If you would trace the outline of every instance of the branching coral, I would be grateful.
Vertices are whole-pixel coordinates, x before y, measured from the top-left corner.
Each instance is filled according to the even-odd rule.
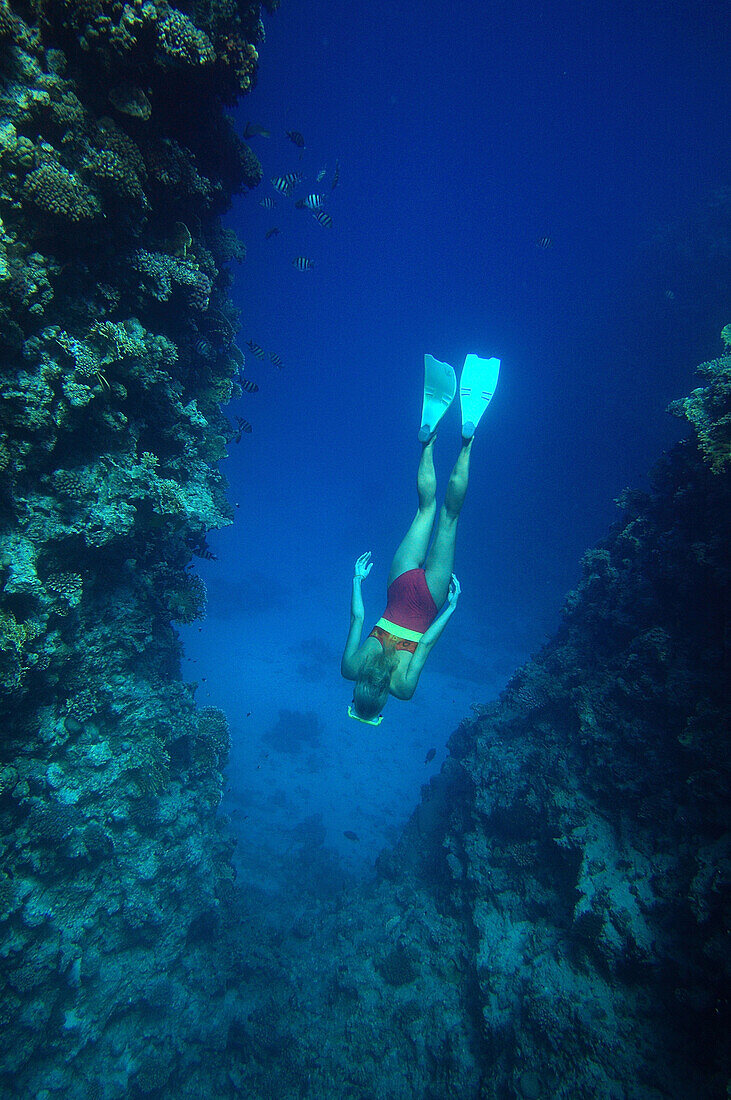
[[[712,471],[718,475],[731,465],[731,324],[723,329],[721,336],[725,349],[719,358],[699,365],[698,371],[708,379],[708,385],[694,390],[687,398],[671,403],[670,411],[676,415],[685,417],[695,429],[701,450]]]
[[[188,932],[223,896],[232,876],[214,821],[229,734],[217,711],[198,720],[191,690],[179,681],[179,645],[172,622],[195,619],[205,609],[204,583],[185,568],[208,531],[232,519],[213,456],[220,455],[227,425],[214,399],[228,395],[226,362],[197,373],[192,367],[194,342],[204,337],[229,348],[235,337],[235,311],[227,300],[225,264],[238,248],[217,222],[242,174],[246,151],[221,112],[240,85],[253,79],[258,4],[172,6],[165,0],[32,0],[0,0],[0,198],[0,458],[4,522],[0,537],[0,695],[6,700],[0,787],[3,869],[0,879],[0,920],[10,932],[4,950],[6,988],[0,1013],[5,1041],[0,1059],[0,1092],[87,1094],[101,1078],[126,1091],[155,1090],[168,1079],[144,1059],[170,1039],[168,1004],[152,1018],[144,996],[169,971],[179,970],[181,996],[193,1003],[209,983],[186,966]],[[121,1065],[108,1020],[124,1018],[134,1037]],[[202,972],[218,966],[201,948]],[[226,34],[238,45],[220,51]],[[193,1045],[200,1039],[183,1023]]]
[[[180,10],[173,8],[158,24],[158,44],[166,62],[198,66],[211,65],[215,59],[215,52],[212,43],[204,32],[197,28],[193,22]]]
[[[101,214],[102,208],[98,198],[84,183],[79,176],[56,162],[47,162],[28,174],[23,185],[22,193],[25,200],[36,207],[44,214],[74,223],[93,220]]]

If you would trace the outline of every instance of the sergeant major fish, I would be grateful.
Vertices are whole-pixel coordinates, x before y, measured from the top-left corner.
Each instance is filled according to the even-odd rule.
[[[284,196],[289,197],[295,186],[300,182],[302,177],[299,173],[287,173],[285,175],[271,178],[271,182],[274,189]]]
[[[304,256],[297,256],[292,262],[298,271],[303,271],[313,268],[313,262],[308,258]]]
[[[247,341],[247,345],[255,356],[261,360],[264,360],[265,356],[265,353],[263,348],[252,340]]]

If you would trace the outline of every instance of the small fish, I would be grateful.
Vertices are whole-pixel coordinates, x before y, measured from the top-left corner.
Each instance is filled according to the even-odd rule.
[[[257,124],[248,121],[243,133],[243,137],[248,140],[249,138],[257,136],[262,137],[270,137],[272,132]]]
[[[328,228],[332,226],[333,220],[331,216],[324,210],[317,210],[313,215],[316,221],[323,227]]]
[[[245,392],[254,393],[259,391],[259,387],[257,383],[251,380],[248,380],[242,377],[239,383],[241,387]]]
[[[255,356],[261,360],[264,360],[265,356],[265,352],[263,348],[252,340],[247,341],[247,345]]]
[[[339,182],[340,170],[339,159],[336,163],[335,169],[331,186],[331,190],[335,189]]]
[[[269,357],[274,366],[280,369],[282,368],[283,364],[282,358],[278,354],[274,352],[270,352]]]
[[[536,242],[536,246],[544,250],[549,249],[553,246],[553,240],[550,236],[545,236],[538,238]]]
[[[192,552],[202,559],[215,561],[218,560],[216,555],[212,553],[205,542],[204,540],[203,542],[194,547]]]
[[[197,355],[206,360],[210,360],[214,358],[215,354],[215,350],[210,341],[203,337],[201,337],[194,343],[194,350]]]
[[[317,211],[322,206],[323,196],[315,193],[309,195],[296,201],[294,205],[298,209],[308,209],[313,212]]]
[[[318,172],[316,176],[316,182],[319,183],[323,180],[326,174],[327,170],[324,166]]]
[[[298,271],[303,271],[313,268],[313,262],[308,258],[304,256],[297,256],[292,262]]]
[[[270,197],[265,197],[259,201],[259,205],[268,210],[274,208],[275,204],[275,200]]]
[[[274,189],[284,196],[289,197],[295,186],[300,182],[302,177],[299,173],[289,173],[285,175],[271,178],[271,182]]]
[[[351,830],[345,830],[343,834],[345,838],[356,843],[359,839],[357,834]]]
[[[233,442],[237,444],[240,443],[243,434],[252,432],[252,428],[251,424],[243,418],[239,417],[236,417],[237,425],[237,430],[233,438]]]
[[[435,757],[436,753],[436,748],[430,748],[427,753],[425,759],[425,764],[429,764]]]
[[[297,147],[301,149],[305,148],[305,140],[302,134],[295,130],[286,131],[286,135]]]
[[[274,226],[268,230],[265,235],[265,239],[268,240],[274,236],[278,235],[280,231],[279,227]]]

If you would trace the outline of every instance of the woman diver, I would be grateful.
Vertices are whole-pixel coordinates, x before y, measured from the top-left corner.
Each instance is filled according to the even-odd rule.
[[[475,428],[491,399],[496,386],[500,361],[467,355],[461,377],[462,447],[450,476],[433,543],[429,546],[436,516],[436,479],[433,457],[436,427],[457,392],[454,369],[426,354],[424,403],[419,438],[423,446],[417,474],[418,510],[392,561],[388,582],[386,609],[362,645],[361,638],[365,614],[361,586],[373,566],[368,551],[356,560],[352,588],[350,627],[341,663],[341,673],[345,679],[355,681],[352,701],[347,710],[351,717],[368,724],[379,725],[388,695],[403,700],[411,700],[428,656],[456,608],[461,589],[453,570],[457,527],[468,484],[470,456]]]

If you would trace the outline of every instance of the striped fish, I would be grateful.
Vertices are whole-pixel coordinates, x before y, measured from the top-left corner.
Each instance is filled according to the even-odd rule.
[[[326,174],[327,168],[321,168],[318,172],[316,176],[316,182],[319,183],[322,181]]]
[[[313,212],[321,208],[323,201],[323,196],[317,193],[313,193],[296,201],[294,206],[298,209],[307,209]]]
[[[252,426],[246,419],[236,416],[237,430],[233,438],[233,443],[240,443],[243,433],[250,433],[252,430]]]
[[[261,360],[265,360],[265,352],[263,348],[252,340],[247,341],[247,345],[255,356]]]
[[[331,216],[324,210],[317,210],[313,215],[316,221],[322,226],[328,228],[332,226],[333,220]]]
[[[194,343],[194,352],[202,358],[208,360],[213,358],[215,354],[215,350],[210,342],[202,336]]]
[[[274,366],[281,369],[283,365],[283,360],[278,354],[274,352],[270,352],[269,357]]]
[[[303,271],[313,268],[313,262],[308,258],[304,256],[297,256],[292,262],[298,271]]]
[[[271,179],[272,186],[281,194],[287,197],[291,195],[293,189],[301,180],[301,175],[297,173],[288,173],[288,174]]]
[[[549,236],[544,236],[539,238],[536,242],[536,246],[542,249],[550,249],[553,245],[553,239]]]
[[[257,383],[253,381],[241,378],[240,385],[244,392],[250,393],[254,393],[259,391],[259,387]]]
[[[301,149],[305,147],[305,140],[302,134],[295,130],[286,131],[286,135],[297,147]]]
[[[264,198],[259,201],[259,205],[268,210],[274,208],[275,204],[275,200],[268,196]]]

